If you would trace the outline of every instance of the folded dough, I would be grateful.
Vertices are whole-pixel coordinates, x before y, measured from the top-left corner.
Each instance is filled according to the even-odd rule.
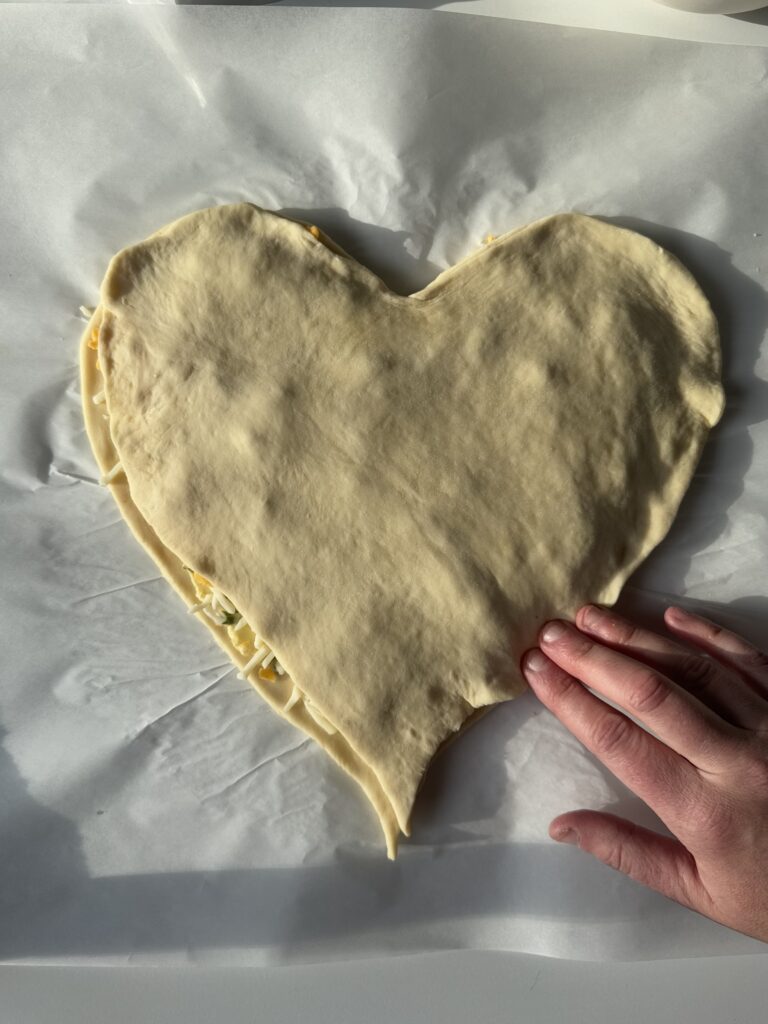
[[[94,451],[125,520],[173,585],[274,709],[309,734],[359,782],[379,815],[391,857],[408,822],[419,785],[436,750],[483,710],[522,692],[519,659],[549,616],[571,616],[584,601],[614,602],[626,577],[664,536],[683,497],[708,432],[722,412],[717,324],[697,284],[675,259],[644,237],[579,214],[556,215],[494,240],[412,296],[399,296],[315,229],[247,204],[211,208],[186,216],[112,258],[81,349],[85,419]]]

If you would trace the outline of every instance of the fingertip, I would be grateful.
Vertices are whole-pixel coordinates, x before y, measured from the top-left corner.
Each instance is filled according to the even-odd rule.
[[[685,637],[696,632],[699,622],[698,618],[679,606],[670,606],[665,611],[663,615],[664,624],[670,632],[676,635]]]
[[[664,613],[664,618],[667,623],[673,625],[683,625],[687,622],[690,622],[693,616],[685,610],[678,606],[668,606]]]
[[[577,628],[582,629],[586,628],[589,629],[600,623],[607,610],[607,609],[600,605],[590,603],[582,606],[577,612],[574,620]]]
[[[521,661],[521,666],[526,678],[535,677],[542,673],[551,663],[550,661],[539,648],[533,648],[526,652]]]
[[[540,633],[539,639],[541,644],[548,645],[553,645],[567,638],[569,634],[569,629],[573,629],[565,621],[558,619],[549,621],[545,624]]]
[[[577,809],[560,814],[551,821],[549,827],[549,836],[557,841],[569,841],[562,838],[567,834],[573,834],[580,840],[582,828],[588,828],[590,811],[583,809]]]
[[[571,825],[555,820],[549,825],[549,835],[554,841],[571,845],[579,845],[579,834]]]

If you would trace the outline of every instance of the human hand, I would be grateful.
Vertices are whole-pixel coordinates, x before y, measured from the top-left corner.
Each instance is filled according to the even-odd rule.
[[[569,811],[553,820],[549,834],[558,841],[573,843],[621,872],[696,911],[745,934],[768,942],[768,657],[741,638],[704,619],[677,608],[668,608],[664,620],[671,633],[688,646],[641,628],[605,609],[587,605],[578,612],[575,625],[559,621],[546,624],[539,637],[540,647],[526,653],[522,669],[535,694],[596,757],[656,812],[675,838],[664,836],[607,813],[588,810]],[[651,734],[588,691],[586,686],[619,705],[655,734]]]

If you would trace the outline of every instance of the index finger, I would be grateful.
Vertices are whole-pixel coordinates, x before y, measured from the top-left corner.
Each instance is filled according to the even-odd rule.
[[[541,634],[540,643],[547,656],[563,669],[624,709],[650,729],[673,750],[704,771],[720,771],[733,761],[733,746],[739,731],[658,671],[596,641],[565,622],[557,620],[547,624]]]
[[[602,762],[615,776],[650,806],[673,831],[697,801],[702,782],[701,777],[693,766],[618,710],[612,707],[587,690],[583,684],[552,661],[539,650],[535,649],[527,653],[522,665],[527,679],[536,695],[576,738]]]

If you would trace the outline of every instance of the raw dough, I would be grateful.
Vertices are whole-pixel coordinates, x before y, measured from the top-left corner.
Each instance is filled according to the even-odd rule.
[[[416,791],[436,750],[480,710],[521,693],[520,658],[547,617],[570,616],[586,601],[614,603],[625,579],[668,531],[710,429],[722,412],[717,322],[695,281],[675,259],[646,238],[579,214],[557,215],[498,238],[412,296],[399,296],[320,233],[249,204],[238,204],[192,213],[115,256],[82,349],[84,407],[89,434],[103,471],[121,462],[111,488],[132,529],[190,605],[196,599],[183,563],[210,579],[268,644],[288,674],[270,682],[253,673],[252,682],[273,707],[318,740],[362,785],[378,812],[393,856],[399,830],[406,834]],[[235,662],[246,662],[224,628],[208,623]],[[104,387],[108,419],[90,399]],[[296,684],[304,698],[283,713]],[[86,344],[93,328],[97,353]]]

